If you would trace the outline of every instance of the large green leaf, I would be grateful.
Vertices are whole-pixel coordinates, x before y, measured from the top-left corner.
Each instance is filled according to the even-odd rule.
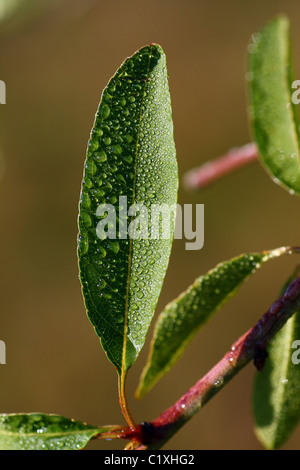
[[[268,357],[265,365],[262,371],[256,375],[254,384],[253,403],[253,409],[255,421],[255,432],[258,438],[265,448],[270,449],[276,449],[282,446],[287,440],[299,422],[300,418],[300,366],[299,362],[300,332],[300,310],[296,312],[276,335],[273,339],[268,349]],[[289,279],[288,284],[294,279]]]
[[[220,264],[206,274],[200,277],[182,294],[174,301],[167,305],[159,316],[155,325],[154,333],[150,348],[150,352],[147,363],[142,374],[136,395],[140,398],[146,394],[156,383],[177,361],[181,357],[187,346],[199,330],[224,303],[237,293],[238,289],[245,280],[269,260],[290,251],[286,248],[280,248],[275,250],[258,253],[245,254]]]
[[[169,259],[175,225],[174,218],[170,217],[169,236],[164,238],[151,236],[149,214],[154,205],[176,205],[178,181],[170,97],[168,84],[165,54],[159,45],[154,44],[144,47],[123,63],[104,90],[89,142],[80,202],[78,251],[81,283],[88,316],[108,357],[122,377],[135,361],[143,345],[159,296]],[[117,227],[113,220],[113,212],[105,209],[105,204],[110,204],[112,209],[116,209]],[[141,212],[134,212],[139,206]],[[128,210],[133,205],[133,213]],[[111,222],[104,226],[110,217]]]
[[[254,138],[256,142],[261,160],[275,182],[280,184],[292,193],[300,194],[300,162],[298,125],[295,106],[292,99],[293,89],[292,89],[289,21],[284,17],[280,16],[268,24],[259,32],[253,36],[249,49],[249,65],[250,117],[252,123]]]
[[[50,415],[35,413],[30,414],[4,414],[0,415],[0,450],[78,450],[84,448],[91,438],[102,433],[106,433],[116,428],[112,426],[100,427],[91,426],[84,423],[56,415]]]

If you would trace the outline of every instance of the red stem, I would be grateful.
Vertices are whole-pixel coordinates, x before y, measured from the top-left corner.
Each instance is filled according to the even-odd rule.
[[[258,371],[262,369],[267,355],[266,348],[270,341],[286,322],[300,307],[300,276],[288,286],[283,294],[253,327],[235,342],[228,353],[201,379],[183,396],[172,406],[165,411],[157,418],[150,423],[143,423],[138,431],[139,435],[138,439],[142,444],[135,450],[156,449],[161,448],[187,421],[191,419],[200,408],[206,403],[248,363],[253,359]]]
[[[191,170],[184,175],[184,184],[187,189],[200,189],[208,185],[230,173],[257,160],[258,158],[258,153],[256,144],[250,143],[238,148],[234,148],[224,155],[206,163],[199,167]]]
[[[269,310],[261,317],[259,321],[234,343],[231,348],[219,362],[183,396],[173,405],[151,422],[133,426],[121,427],[96,437],[113,437],[130,440],[126,448],[136,450],[159,449],[219,391],[246,365],[253,360],[256,368],[261,371],[264,365],[267,354],[266,349],[271,340],[287,321],[296,311],[300,311],[300,277],[290,283],[281,297],[273,303]],[[299,247],[292,247],[292,251],[300,253]],[[295,274],[299,272],[297,267]]]

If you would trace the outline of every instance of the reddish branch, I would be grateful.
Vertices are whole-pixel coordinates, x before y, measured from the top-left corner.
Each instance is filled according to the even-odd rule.
[[[191,170],[185,174],[184,181],[186,188],[191,189],[200,189],[208,185],[230,173],[257,160],[258,158],[258,153],[256,145],[254,143],[250,143],[242,147],[233,149],[226,154],[218,158],[208,162],[197,168]]]
[[[173,405],[150,423],[143,423],[135,428],[126,428],[119,437],[141,443],[135,447],[136,450],[159,449],[217,393],[225,385],[246,365],[253,360],[257,370],[262,370],[267,354],[266,349],[270,341],[286,322],[300,307],[300,276],[288,286],[283,295],[279,298],[253,327],[235,342],[228,353],[201,379],[183,396]]]

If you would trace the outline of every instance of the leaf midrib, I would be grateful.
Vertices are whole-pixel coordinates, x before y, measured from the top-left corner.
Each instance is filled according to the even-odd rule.
[[[131,274],[132,252],[132,238],[129,234],[129,244],[128,265],[128,269],[126,290],[125,309],[124,328],[123,349],[122,353],[121,376],[121,381],[124,382],[126,371],[125,367],[126,365],[126,351],[127,339],[128,323],[127,325],[129,306],[129,294]],[[135,192],[136,184],[136,179],[138,159],[138,146],[139,142],[140,132],[142,117],[142,111],[144,102],[145,94],[146,87],[149,75],[150,63],[152,55],[152,51],[153,45],[150,45],[150,51],[149,56],[146,76],[144,88],[142,98],[140,110],[139,120],[137,129],[137,133],[135,153],[135,159],[134,174],[133,185],[132,206],[135,202],[136,190]],[[134,219],[131,215],[130,222]]]
[[[291,60],[289,46],[289,40],[288,36],[289,32],[289,28],[285,33],[284,50],[284,66],[285,70],[283,72],[284,78],[283,83],[284,81],[285,92],[289,101],[291,96],[289,89],[290,84],[289,81],[289,75],[286,69],[289,64]],[[288,112],[290,120],[292,126],[293,134],[297,150],[297,155],[298,163],[300,166],[300,146],[299,137],[296,126],[295,118],[293,110],[293,103],[289,103],[292,105],[288,107]]]
[[[284,403],[285,397],[285,389],[286,391],[285,383],[283,382],[287,377],[289,370],[290,355],[289,352],[290,348],[286,348],[285,351],[284,357],[280,358],[282,359],[281,364],[282,365],[281,369],[284,373],[284,377],[281,376],[280,384],[279,389],[279,399],[277,395],[276,404],[278,405],[280,402],[280,406],[276,408],[278,409],[282,409],[282,404]],[[294,316],[289,323],[288,321],[286,325],[285,324],[286,329],[285,333],[285,337],[291,338],[291,334],[293,329],[294,323]],[[289,341],[289,346],[290,344],[290,339]]]

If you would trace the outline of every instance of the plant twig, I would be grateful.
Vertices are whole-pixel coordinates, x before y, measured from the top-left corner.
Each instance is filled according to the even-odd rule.
[[[127,375],[122,373],[119,377],[118,387],[119,389],[119,401],[121,409],[126,421],[131,428],[135,428],[136,424],[129,409],[128,404],[126,393],[126,389],[125,384],[126,376]]]
[[[184,395],[172,406],[163,412],[160,416],[149,423],[143,423],[134,430],[125,431],[121,437],[129,439],[134,435],[135,439],[141,443],[135,450],[159,449],[218,392],[246,365],[252,360],[258,370],[262,370],[267,354],[266,349],[270,341],[286,322],[300,307],[300,276],[287,286],[284,293],[270,308],[257,323],[235,342],[228,353],[201,379]]]
[[[258,153],[256,144],[250,143],[238,148],[234,148],[224,155],[208,162],[197,168],[191,170],[185,174],[183,184],[188,189],[201,189],[216,181],[226,175],[231,173],[236,170],[253,162],[258,159]]]

